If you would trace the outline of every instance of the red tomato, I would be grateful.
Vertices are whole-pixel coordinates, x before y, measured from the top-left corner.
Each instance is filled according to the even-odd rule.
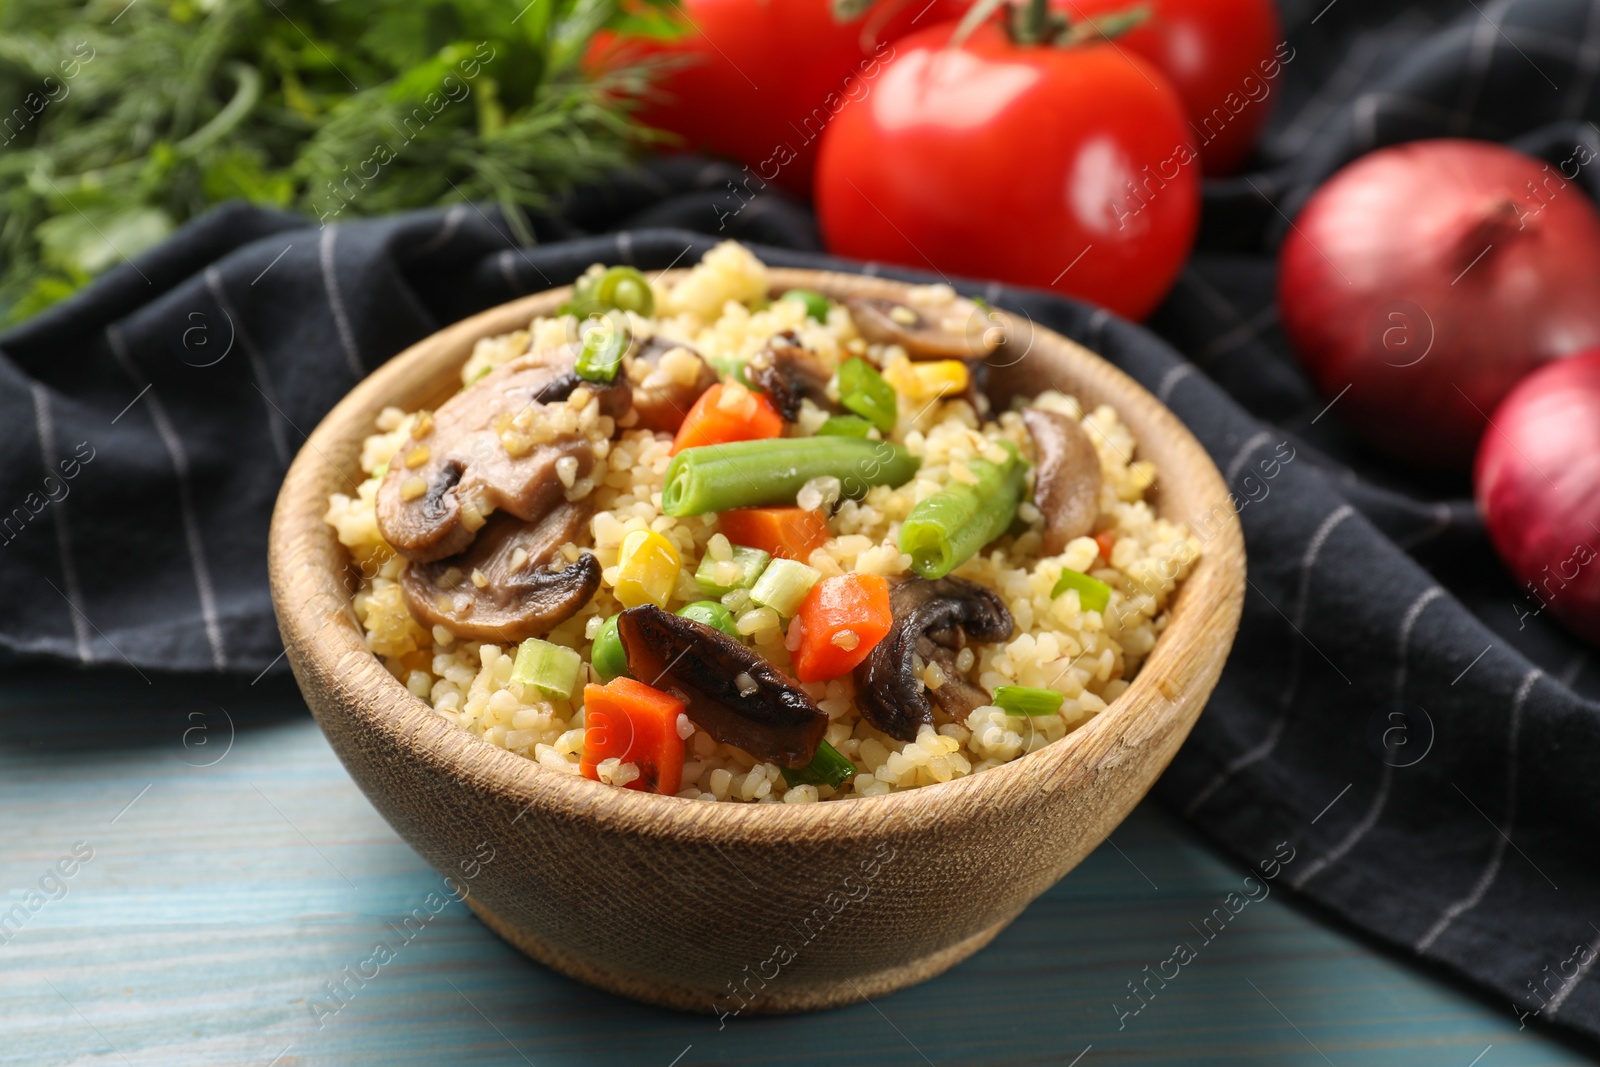
[[[658,78],[659,98],[637,113],[642,122],[681,135],[689,146],[742,161],[756,177],[746,181],[751,194],[768,181],[799,195],[810,196],[818,137],[836,113],[870,93],[870,85],[896,51],[891,42],[909,32],[959,15],[966,5],[959,0],[882,1],[875,10],[849,23],[835,23],[827,0],[680,0],[679,7],[694,28],[688,35],[670,43],[599,35],[589,58],[592,66],[609,67],[656,55],[677,59],[685,64]]]
[[[1114,40],[1117,46],[1151,61],[1169,77],[1183,102],[1208,175],[1224,175],[1236,171],[1249,156],[1274,103],[1275,82],[1283,65],[1295,57],[1284,37],[1273,0],[1147,0],[1152,11],[1145,22]],[[1131,0],[1053,0],[1056,8],[1074,20],[1128,10]]]
[[[953,23],[905,37],[862,105],[842,109],[824,135],[815,187],[819,219],[829,250],[842,255],[1055,289],[1140,319],[1158,304],[1178,274],[1194,240],[1199,214],[1199,168],[1179,100],[1160,71],[1104,42],[1068,47],[1019,47],[995,24],[981,26],[962,46],[950,47]]]

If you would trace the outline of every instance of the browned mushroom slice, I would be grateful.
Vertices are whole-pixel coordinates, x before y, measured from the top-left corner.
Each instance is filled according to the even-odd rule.
[[[716,740],[739,748],[756,758],[794,769],[810,763],[829,723],[826,716],[805,692],[752,649],[716,629],[648,604],[621,612],[618,629],[631,675],[644,683],[674,694],[685,703],[688,719]]]
[[[751,384],[762,391],[786,422],[797,422],[803,399],[810,399],[821,407],[832,408],[825,391],[832,374],[815,356],[793,342],[792,336],[779,335],[771,346],[751,358],[746,375]]]
[[[926,635],[916,641],[916,653],[927,663],[937,664],[944,675],[944,681],[938,687],[927,689],[927,695],[934,707],[936,724],[947,722],[963,723],[968,715],[978,707],[990,703],[989,692],[965,678],[957,665],[958,653],[968,644],[963,628],[956,628]]]
[[[1046,556],[1060,553],[1070,541],[1091,531],[1098,515],[1103,476],[1098,454],[1086,433],[1077,421],[1065,415],[1035,407],[1026,407],[1021,414],[1033,440],[1036,464],[1033,501],[1044,517],[1043,551]]]
[[[690,347],[671,339],[655,336],[642,343],[628,362],[628,373],[633,385],[632,400],[634,409],[638,414],[638,426],[655,431],[671,433],[676,431],[697,399],[718,380],[715,370]],[[679,358],[663,363],[663,357],[676,350],[693,359],[693,364]]]
[[[864,717],[876,728],[902,741],[914,740],[920,725],[934,723],[934,712],[922,680],[916,673],[913,658],[922,642],[954,649],[967,640],[998,641],[1010,638],[1014,620],[1000,597],[993,591],[964,579],[948,577],[931,581],[918,578],[899,581],[891,587],[892,629],[854,672],[858,704]],[[962,680],[958,671],[946,669],[949,680],[934,693]],[[964,692],[954,688],[949,695],[953,702]]]
[[[411,438],[396,452],[379,487],[376,504],[377,524],[386,541],[410,561],[427,563],[464,552],[487,514],[501,510],[533,523],[565,498],[558,462],[569,457],[577,462],[572,481],[588,476],[595,462],[589,439],[574,431],[540,437],[542,409],[563,402],[581,387],[597,395],[602,413],[616,418],[627,411],[632,397],[626,385],[583,382],[573,374],[574,352],[570,346],[521,356],[500,366],[417,421]]]
[[[853,297],[845,300],[857,330],[867,342],[900,345],[911,359],[982,359],[992,352],[998,342],[998,333],[988,329],[990,323],[976,304],[963,298],[957,298],[937,312],[929,312],[890,299]]]
[[[507,513],[492,517],[465,553],[438,562],[409,564],[400,581],[410,613],[426,626],[442,625],[459,638],[507,643],[543,635],[578,611],[592,598],[600,583],[601,567],[593,555],[586,552],[570,564],[558,554],[560,547],[581,537],[591,511],[587,504],[562,503],[536,524],[528,524]]]

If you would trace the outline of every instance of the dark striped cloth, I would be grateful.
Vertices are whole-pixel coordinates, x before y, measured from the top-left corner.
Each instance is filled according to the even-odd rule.
[[[1272,294],[1276,241],[1311,189],[1342,163],[1380,144],[1442,134],[1505,139],[1561,166],[1581,145],[1599,156],[1600,3],[1554,0],[1398,9],[1370,0],[1315,0],[1285,12],[1292,52],[1259,164],[1247,177],[1208,183],[1200,249],[1149,331],[1071,302],[975,281],[960,286],[1087,343],[1142,381],[1194,429],[1236,492],[1250,553],[1250,586],[1240,638],[1214,699],[1157,793],[1247,863],[1294,849],[1283,878],[1305,896],[1418,960],[1467,976],[1526,1024],[1567,1026],[1600,1038],[1600,848],[1600,705],[1588,651],[1530,609],[1489,550],[1464,481],[1424,475],[1364,450],[1305,381],[1278,329]],[[595,260],[658,269],[689,262],[722,236],[748,240],[773,264],[826,265],[806,210],[772,192],[749,197],[737,169],[680,158],[583,192],[538,224],[538,245],[520,248],[492,215],[470,206],[316,229],[295,217],[247,208],[224,208],[100,281],[87,294],[0,337],[0,647],[12,653],[153,671],[281,671],[263,570],[268,512],[285,465],[323,413],[363,375],[411,342],[470,312],[571,279]]]

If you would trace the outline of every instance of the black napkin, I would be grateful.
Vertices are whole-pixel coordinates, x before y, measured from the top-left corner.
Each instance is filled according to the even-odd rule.
[[[1150,325],[1186,358],[1145,330],[1071,301],[976,281],[958,286],[1085,342],[1145,383],[1195,431],[1236,491],[1250,554],[1250,588],[1236,650],[1206,713],[1157,792],[1246,863],[1292,856],[1282,881],[1402,950],[1474,978],[1521,1018],[1600,1034],[1600,877],[1599,706],[1587,651],[1541,617],[1518,617],[1529,607],[1491,554],[1463,482],[1416,473],[1363,449],[1309,386],[1278,330],[1272,290],[1276,241],[1311,189],[1342,163],[1376,146],[1415,137],[1453,135],[1504,139],[1559,164],[1580,144],[1600,153],[1595,127],[1600,8],[1570,0],[1521,0],[1458,13],[1440,3],[1398,11],[1373,0],[1315,0],[1284,13],[1292,49],[1257,170],[1208,185],[1201,248]],[[751,184],[735,166],[667,159],[576,195],[537,225],[537,244],[520,248],[494,213],[472,206],[315,228],[300,218],[244,207],[221,208],[72,301],[0,337],[0,648],[12,653],[161,670],[258,672],[283,668],[263,570],[268,513],[285,466],[322,414],[363,375],[408,344],[465,314],[569,280],[595,260],[658,269],[688,262],[726,236],[748,241],[774,265],[829,265],[804,207]]]

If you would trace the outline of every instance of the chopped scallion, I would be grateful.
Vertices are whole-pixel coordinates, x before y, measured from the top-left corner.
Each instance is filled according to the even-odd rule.
[[[1054,690],[1030,687],[1003,685],[996,688],[993,695],[993,704],[1012,715],[1029,716],[1043,716],[1057,712],[1065,700],[1064,695]]]
[[[790,787],[804,784],[817,785],[825,784],[836,788],[857,773],[854,764],[825,740],[820,742],[812,761],[804,767],[796,769],[782,768],[782,774]]]
[[[805,306],[808,317],[820,323],[826,323],[831,302],[822,294],[812,290],[792,289],[783,293],[779,299],[799,302]]]
[[[1087,611],[1105,612],[1112,590],[1107,584],[1086,574],[1070,569],[1064,569],[1052,590],[1052,598],[1059,596],[1070,589],[1077,590],[1081,609]]]
[[[783,617],[792,617],[798,609],[805,596],[821,577],[819,570],[793,560],[779,558],[770,562],[751,591],[752,601],[771,608]]]
[[[522,642],[518,650],[512,671],[512,680],[533,686],[541,695],[551,698],[569,698],[576,684],[582,664],[582,657],[574,650],[535,638],[529,638]]]
[[[764,551],[735,544],[732,548],[732,560],[726,562],[736,569],[736,574],[725,569],[723,565],[708,555],[702,559],[695,573],[695,579],[702,592],[709,596],[722,597],[736,589],[748,589],[753,587],[770,560],[770,555]]]

